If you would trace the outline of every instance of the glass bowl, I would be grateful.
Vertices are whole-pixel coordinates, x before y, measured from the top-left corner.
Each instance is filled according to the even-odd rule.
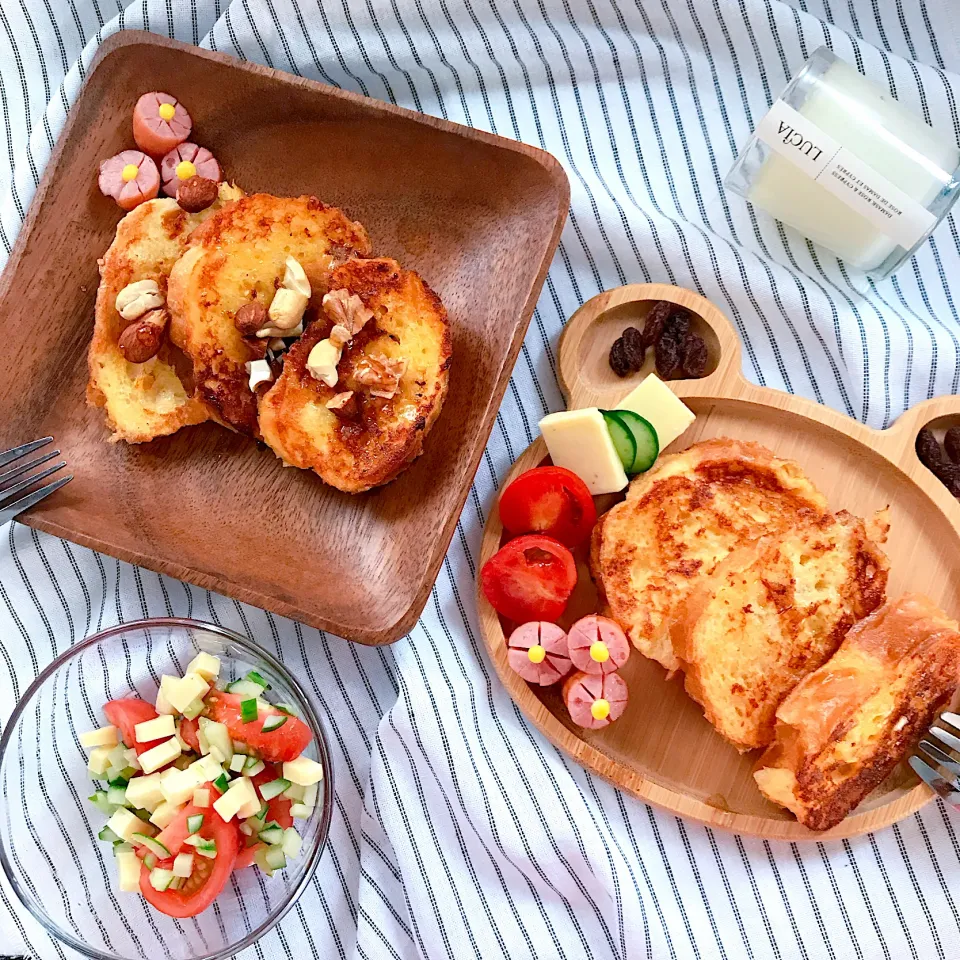
[[[283,917],[312,879],[327,840],[333,805],[333,780],[328,743],[315,706],[300,684],[275,658],[252,641],[219,626],[186,619],[151,619],[120,625],[90,637],[65,651],[40,674],[18,703],[0,739],[0,864],[20,900],[50,934],[95,960],[129,960],[165,957],[169,960],[213,960],[234,954],[258,940]],[[112,699],[136,695],[153,702],[163,673],[180,673],[200,650],[222,658],[221,679],[238,679],[255,669],[272,684],[271,700],[292,704],[315,736],[306,754],[324,765],[325,778],[311,819],[295,821],[304,841],[300,855],[270,879],[255,866],[235,872],[213,905],[195,918],[178,920],[161,915],[137,893],[119,893],[111,845],[96,838],[107,818],[86,799],[95,789],[79,735],[107,724],[101,706]]]

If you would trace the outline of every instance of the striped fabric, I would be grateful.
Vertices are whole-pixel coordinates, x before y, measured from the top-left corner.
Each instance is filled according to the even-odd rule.
[[[313,886],[282,924],[245,955],[265,960],[319,958],[669,958],[673,960],[957,960],[960,956],[960,816],[937,803],[883,833],[847,842],[790,846],[725,835],[653,810],[581,771],[526,724],[496,680],[478,635],[473,583],[482,525],[504,471],[534,436],[538,418],[561,405],[554,350],[563,322],[583,300],[606,288],[631,281],[663,280],[695,288],[726,310],[744,339],[746,373],[755,381],[811,397],[879,427],[891,423],[906,406],[960,387],[960,237],[955,214],[897,277],[876,285],[858,278],[722,190],[721,180],[753,124],[811,51],[825,43],[930,121],[960,138],[960,12],[949,0],[551,0],[136,0],[0,0],[0,99],[7,137],[0,149],[0,243],[8,252],[71,103],[102,37],[124,28],[145,28],[545,147],[566,165],[573,191],[571,214],[480,470],[424,616],[408,638],[387,649],[365,649],[15,525],[0,529],[0,714],[4,719],[39,669],[71,642],[111,623],[151,615],[187,615],[222,623],[271,644],[318,697],[332,732],[338,791],[330,845]],[[0,952],[49,958],[67,955],[0,885]]]

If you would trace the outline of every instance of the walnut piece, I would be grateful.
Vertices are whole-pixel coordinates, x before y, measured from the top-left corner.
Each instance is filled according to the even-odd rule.
[[[350,400],[354,396],[354,391],[346,391],[337,394],[327,401],[326,407],[331,410],[337,410],[343,408]]]
[[[358,383],[369,388],[372,396],[388,399],[393,399],[399,388],[399,382],[407,367],[407,360],[402,358],[397,359],[389,358],[383,355],[365,355],[357,361],[354,371],[354,377]]]
[[[372,311],[367,308],[359,296],[341,288],[324,294],[322,305],[328,317],[333,321],[334,325],[329,338],[335,346],[342,347],[358,333],[373,316]]]

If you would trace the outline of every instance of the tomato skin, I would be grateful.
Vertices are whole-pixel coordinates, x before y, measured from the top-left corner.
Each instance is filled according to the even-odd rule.
[[[531,534],[518,537],[505,545],[484,564],[480,574],[481,587],[486,598],[498,613],[518,623],[534,620],[554,621],[561,616],[577,581],[576,563],[570,550],[557,540],[541,535]]]
[[[218,839],[219,844],[218,832],[221,826],[227,826],[212,807],[200,808],[190,802],[179,811],[174,819],[156,836],[156,840],[164,845],[174,858],[180,852],[189,833],[187,826],[187,820],[191,815],[204,814],[204,820],[199,834],[204,837]],[[202,784],[202,788],[210,791],[212,804],[214,799],[219,797],[219,792],[212,782]]]
[[[104,706],[104,712],[108,720],[119,729],[123,742],[129,747],[133,747],[138,755],[140,755],[168,738],[163,738],[147,743],[138,743],[135,738],[135,726],[139,723],[158,718],[158,714],[153,705],[146,701],[133,697],[109,701]]]
[[[241,718],[240,704],[243,698],[238,695],[213,689],[208,697],[206,714],[211,719],[226,725],[232,738],[256,749],[263,761],[280,762],[292,761],[297,758],[312,740],[313,736],[308,726],[298,718],[288,715],[285,723],[274,731],[262,733],[263,722],[271,715],[284,715],[279,711],[271,709],[250,723],[244,723]]]
[[[499,503],[499,514],[504,527],[510,534],[541,533],[551,537],[570,547],[579,546],[589,535],[598,517],[592,496],[583,480],[569,469],[552,466],[534,468],[521,474],[508,485],[501,495]]]
[[[256,851],[264,845],[261,841],[249,846],[241,846],[234,865],[234,871],[240,870],[255,864],[256,860]],[[244,842],[247,838],[243,837]]]
[[[183,716],[180,723],[180,736],[197,755],[201,753],[198,736],[199,724],[199,718],[191,720]]]

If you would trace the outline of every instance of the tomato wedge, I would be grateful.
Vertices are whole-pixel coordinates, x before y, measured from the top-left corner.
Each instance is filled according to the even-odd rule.
[[[201,753],[198,735],[199,723],[199,719],[195,719],[191,720],[185,717],[180,721],[180,736],[197,755]]]
[[[577,580],[576,563],[570,550],[557,540],[541,535],[524,535],[510,541],[485,563],[481,571],[481,587],[488,601],[500,614],[518,623],[534,620],[555,621],[563,612]]]
[[[227,826],[212,807],[201,808],[190,802],[183,807],[172,821],[154,838],[166,847],[174,857],[181,852],[186,837],[190,835],[187,825],[188,818],[200,814],[204,816],[203,823],[199,832],[202,837],[209,838],[216,838],[216,832],[220,825]],[[211,795],[211,802],[220,795],[213,783],[209,782],[202,787],[209,790]]]
[[[158,714],[153,705],[146,701],[132,697],[109,701],[104,707],[104,712],[109,722],[120,730],[122,740],[129,747],[133,747],[138,755],[142,754],[167,738],[163,738],[147,743],[137,743],[135,736],[135,726],[140,723],[157,718]]]
[[[589,536],[597,518],[596,510],[592,496],[583,480],[569,469],[553,466],[533,468],[523,473],[508,485],[500,497],[499,510],[502,525],[510,534],[541,533],[551,537],[570,547],[578,546]]]
[[[256,856],[258,849],[266,845],[259,841],[247,846],[241,846],[236,859],[234,867],[234,871],[243,869],[256,863]],[[249,838],[243,837],[243,841]]]
[[[244,697],[213,689],[207,699],[207,716],[211,719],[226,725],[232,738],[255,748],[264,761],[280,762],[291,761],[297,758],[312,740],[312,734],[308,726],[298,718],[286,715],[274,709],[261,713],[257,720],[246,723],[242,721],[240,705]],[[280,727],[266,733],[261,729],[268,716],[285,716],[286,720]]]
[[[264,822],[275,821],[285,829],[293,825],[293,818],[290,812],[292,801],[281,794],[267,801],[268,810]],[[269,765],[251,780],[257,789],[263,784],[276,780],[282,775],[273,765]]]

